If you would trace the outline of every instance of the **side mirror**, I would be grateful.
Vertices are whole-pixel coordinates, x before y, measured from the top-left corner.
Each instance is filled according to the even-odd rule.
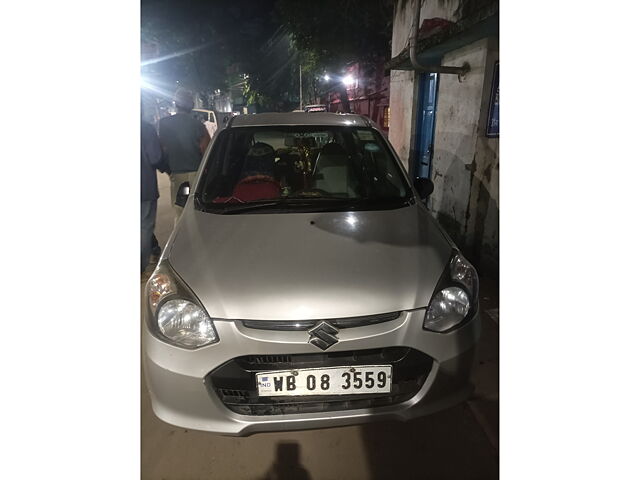
[[[434,191],[434,185],[430,178],[426,178],[416,177],[414,180],[414,186],[418,192],[421,199],[424,200]]]
[[[186,203],[190,193],[190,186],[189,182],[183,182],[179,187],[176,195],[175,204],[181,207],[184,207]]]

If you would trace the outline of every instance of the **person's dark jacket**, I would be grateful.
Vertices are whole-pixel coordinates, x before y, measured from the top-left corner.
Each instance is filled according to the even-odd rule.
[[[185,112],[179,112],[173,115],[162,118],[159,123],[159,138],[169,167],[172,173],[184,173],[197,171],[199,167],[205,149],[209,142],[210,138],[205,126],[201,122]]]
[[[150,201],[155,200],[159,197],[159,193],[157,183],[156,168],[162,172],[166,171],[166,167],[163,163],[163,158],[162,151],[158,137],[154,129],[149,123],[142,121],[141,124],[141,201]]]

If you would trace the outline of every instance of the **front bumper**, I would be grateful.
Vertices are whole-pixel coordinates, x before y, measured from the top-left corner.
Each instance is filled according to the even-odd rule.
[[[350,425],[381,419],[407,420],[443,409],[461,402],[472,392],[469,380],[476,345],[480,335],[480,322],[478,314],[459,329],[444,335],[422,330],[424,309],[403,312],[398,319],[377,324],[340,330],[338,343],[330,347],[327,352],[359,351],[391,347],[408,347],[428,355],[433,361],[430,371],[416,394],[401,403],[379,407],[332,411],[268,415],[243,415],[232,411],[212,391],[207,379],[211,372],[232,359],[248,355],[277,355],[318,354],[321,350],[308,343],[309,335],[304,331],[272,331],[247,328],[237,321],[215,320],[215,327],[221,339],[218,343],[196,350],[186,350],[164,343],[151,334],[146,326],[143,330],[144,368],[154,413],[165,422],[185,428],[242,436],[258,432],[293,430]]]

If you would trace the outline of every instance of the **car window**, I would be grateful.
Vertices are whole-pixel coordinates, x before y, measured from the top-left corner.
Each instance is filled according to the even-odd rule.
[[[396,204],[411,197],[411,190],[397,162],[379,133],[370,128],[301,126],[297,127],[244,127],[225,130],[215,144],[207,161],[198,194],[203,204],[208,206],[240,204],[269,201],[277,205],[282,201],[288,205],[313,205],[332,200],[335,209],[351,207],[375,208],[383,203]],[[306,200],[298,204],[293,200]]]
[[[204,122],[207,118],[207,115],[203,112],[198,112],[194,110],[191,111],[191,116],[200,122]]]
[[[208,113],[206,112],[196,111],[192,111],[192,116],[201,122],[203,122],[203,123],[208,120]]]

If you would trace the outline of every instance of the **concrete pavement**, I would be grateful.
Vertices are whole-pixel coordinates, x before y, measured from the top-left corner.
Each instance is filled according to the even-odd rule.
[[[481,281],[481,308],[483,312],[483,334],[474,375],[476,393],[468,402],[437,414],[404,423],[386,422],[358,426],[298,432],[257,434],[246,438],[225,437],[198,431],[187,430],[169,425],[156,418],[151,409],[148,392],[142,380],[141,389],[141,478],[152,480],[210,480],[243,479],[286,480],[433,479],[498,479],[498,303],[497,289],[490,281]],[[158,208],[156,235],[161,245],[165,244],[173,226],[168,177],[159,174],[160,197]]]

